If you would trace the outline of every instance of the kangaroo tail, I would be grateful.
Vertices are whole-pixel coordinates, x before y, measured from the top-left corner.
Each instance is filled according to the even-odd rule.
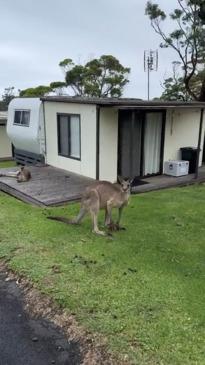
[[[17,178],[17,174],[15,173],[6,173],[8,174],[4,173],[0,173],[0,177],[10,177],[14,178],[12,177]]]
[[[58,216],[47,216],[47,219],[53,220],[65,223],[66,224],[74,224],[76,223],[72,220],[64,217]]]

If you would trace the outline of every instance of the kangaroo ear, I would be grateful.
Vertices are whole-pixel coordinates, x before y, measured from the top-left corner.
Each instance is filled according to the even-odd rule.
[[[132,185],[132,184],[135,179],[136,178],[131,178],[133,179],[129,179],[130,185]]]
[[[117,180],[121,185],[123,181],[123,178],[122,177],[118,175]]]

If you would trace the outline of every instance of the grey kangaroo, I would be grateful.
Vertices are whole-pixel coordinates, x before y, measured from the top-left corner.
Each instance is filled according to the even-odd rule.
[[[16,178],[16,179],[18,183],[25,182],[29,181],[31,178],[31,173],[28,169],[23,166],[18,171],[14,173],[15,172],[9,173],[10,172],[4,173],[0,173],[0,177],[12,177]]]
[[[97,181],[88,187],[86,189],[82,197],[81,203],[81,207],[79,213],[75,219],[69,220],[65,218],[61,217],[47,217],[50,219],[58,220],[66,223],[75,224],[80,224],[85,215],[88,213],[91,215],[92,223],[92,232],[102,236],[107,234],[103,231],[99,230],[98,225],[98,214],[100,209],[105,209],[105,226],[112,227],[116,230],[121,229],[120,224],[123,209],[128,203],[130,195],[131,184],[131,180],[125,180],[119,177],[118,178],[119,183],[111,183],[107,181]],[[119,212],[118,219],[116,224],[113,223],[112,218],[112,208],[118,208]]]

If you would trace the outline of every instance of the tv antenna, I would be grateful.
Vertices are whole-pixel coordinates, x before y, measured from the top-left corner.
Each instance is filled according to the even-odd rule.
[[[148,80],[147,86],[148,100],[150,99],[150,72],[153,71],[157,71],[158,69],[158,50],[145,50],[144,53],[144,71],[147,72]]]

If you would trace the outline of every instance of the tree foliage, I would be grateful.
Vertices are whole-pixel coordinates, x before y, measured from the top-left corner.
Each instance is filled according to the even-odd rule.
[[[66,83],[61,81],[57,81],[55,82],[51,82],[50,85],[50,91],[51,91],[57,94],[58,95],[62,95],[63,93],[64,88],[66,87]]]
[[[180,77],[176,81],[174,77],[169,77],[171,78],[166,78],[163,83],[163,86],[164,90],[160,98],[162,100],[175,101],[173,100],[187,101],[189,100],[189,96],[188,98],[184,85],[183,80],[184,79]]]
[[[49,86],[43,85],[38,86],[34,88],[28,88],[23,90],[19,90],[19,96],[22,97],[42,97],[47,95],[51,93],[54,93],[58,95],[62,95],[63,94],[63,90],[66,86],[66,83],[61,81],[57,81],[55,82],[51,82]]]
[[[165,100],[176,100],[189,101],[193,100],[191,96],[187,93],[184,83],[183,78],[178,74],[174,72],[173,71],[173,76],[165,79],[162,85],[162,86],[164,90],[160,98],[160,99]],[[204,70],[197,73],[197,74],[193,76],[190,82],[190,86],[194,93],[198,95],[200,94],[202,82],[205,77],[205,72]]]
[[[65,59],[58,64],[64,72],[65,76],[65,80],[67,87],[71,88],[75,95],[81,96],[100,97],[120,97],[126,84],[130,81],[127,79],[130,69],[122,66],[118,60],[114,57],[110,55],[104,55],[99,58],[96,58],[88,62],[84,65],[76,64],[70,59]]]
[[[28,88],[23,90],[19,90],[19,96],[22,97],[41,97],[46,95],[52,91],[51,87],[49,86],[40,85],[40,86],[33,88]]]
[[[163,23],[167,17],[167,14],[162,10],[160,8],[158,4],[154,4],[150,1],[147,2],[146,9],[146,13],[149,17],[151,21],[151,24],[156,33],[160,35],[162,42],[160,45],[163,49],[169,47],[175,50],[180,61],[183,73],[182,79],[186,92],[192,99],[197,100],[205,101],[205,79],[204,75],[205,65],[205,30],[203,27],[203,12],[204,0],[178,0],[179,7],[172,12],[169,16],[174,23],[175,27],[171,33],[167,34],[163,29]],[[198,76],[197,89],[196,86],[196,80]],[[174,82],[174,77],[172,81]]]
[[[162,86],[164,90],[160,98],[160,99],[165,100],[176,100],[187,101],[191,99],[189,95],[186,91],[183,79],[178,71],[179,65],[180,67],[180,62],[173,62],[173,73],[172,77],[165,78],[163,82]]]
[[[4,92],[2,96],[2,102],[5,107],[6,108],[7,108],[11,100],[15,97],[14,93],[15,89],[14,87],[8,87],[4,89]]]

